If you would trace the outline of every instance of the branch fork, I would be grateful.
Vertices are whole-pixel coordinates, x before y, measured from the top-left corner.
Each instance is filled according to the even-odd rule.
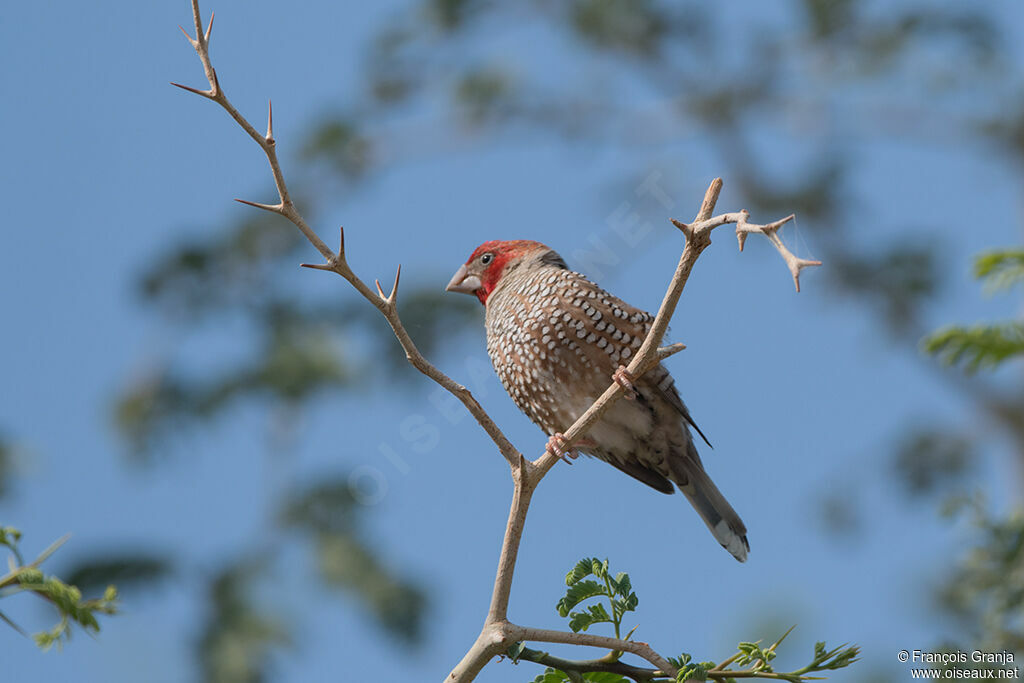
[[[391,292],[388,296],[385,296],[381,287],[379,280],[375,280],[375,283],[378,294],[384,304],[392,308],[395,306],[401,271],[401,265],[399,264],[397,268],[395,277]]]
[[[738,212],[727,213],[712,217],[709,215],[703,219],[699,218],[689,225],[674,219],[669,219],[685,235],[688,244],[693,243],[700,251],[710,245],[710,232],[721,225],[734,224],[738,243],[739,251],[743,252],[747,236],[752,233],[759,233],[767,238],[783,258],[793,278],[796,291],[800,292],[799,276],[803,268],[822,265],[822,261],[799,258],[788,249],[777,234],[780,227],[796,218],[793,214],[774,222],[762,225],[748,222],[749,212],[745,209]],[[717,200],[717,191],[714,196]],[[714,206],[713,201],[710,206]]]
[[[204,32],[197,0],[191,0],[196,37],[181,29],[200,58],[210,88],[206,91],[172,82],[177,87],[218,103],[264,151],[278,192],[278,203],[269,204],[237,199],[241,203],[285,217],[296,226],[324,258],[324,263],[303,263],[303,267],[336,273],[349,282],[364,299],[377,308],[388,322],[412,366],[459,399],[485,431],[510,466],[514,486],[513,495],[488,614],[477,640],[445,680],[460,683],[471,682],[487,663],[517,642],[530,641],[579,645],[632,653],[653,665],[658,672],[674,676],[676,672],[669,662],[645,643],[624,639],[525,627],[509,622],[507,615],[512,579],[530,500],[537,485],[560,458],[546,449],[532,462],[516,449],[468,390],[437,369],[419,351],[401,322],[396,305],[401,269],[399,265],[390,293],[386,296],[378,280],[373,291],[352,270],[347,262],[344,241],[344,227],[340,231],[339,249],[335,254],[308,225],[290,198],[275,148],[272,104],[268,104],[266,134],[259,133],[233,106],[221,88],[208,54],[213,18]],[[701,252],[710,245],[710,232],[721,225],[735,224],[741,251],[747,234],[757,232],[765,235],[783,257],[799,290],[799,273],[803,268],[821,263],[798,258],[786,249],[776,233],[792,216],[764,225],[749,224],[747,211],[712,216],[723,182],[717,177],[710,185],[694,221],[688,224],[672,220],[687,238],[678,266],[646,338],[623,373],[636,380],[663,360],[685,349],[685,344],[660,345],[691,270]],[[563,434],[567,450],[579,442],[608,409],[627,392],[625,384],[612,380],[608,390]]]

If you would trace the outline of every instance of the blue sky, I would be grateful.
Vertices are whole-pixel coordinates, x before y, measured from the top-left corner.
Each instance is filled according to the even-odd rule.
[[[300,626],[301,645],[280,659],[277,680],[439,680],[472,644],[486,611],[510,492],[507,467],[470,417],[451,422],[430,402],[435,387],[417,379],[397,393],[379,384],[304,414],[285,456],[270,452],[265,410],[247,407],[223,425],[188,438],[187,446],[153,469],[129,468],[109,415],[117,390],[180,339],[141,308],[132,290],[141,268],[185,235],[211,230],[245,210],[232,197],[267,198],[268,173],[257,148],[215,106],[171,88],[168,81],[202,84],[198,61],[175,26],[189,23],[188,2],[110,3],[100,10],[78,2],[9,6],[2,52],[5,214],[1,255],[0,424],[23,448],[13,495],[0,502],[1,521],[23,529],[29,554],[69,531],[73,536],[51,569],[87,550],[135,545],[174,549],[183,559],[182,575],[210,573],[221,555],[244,550],[271,513],[268,502],[287,485],[362,466],[379,472],[387,488],[369,519],[374,538],[389,561],[421,571],[436,586],[425,646],[408,654],[379,632],[352,600],[292,590],[280,608]],[[638,637],[670,654],[680,649],[717,658],[767,620],[800,623],[789,651],[798,664],[815,639],[858,642],[875,661],[892,666],[898,649],[925,648],[945,632],[928,608],[926,587],[940,578],[935,569],[960,540],[922,506],[901,503],[888,460],[890,438],[915,418],[973,419],[926,364],[891,346],[864,310],[826,294],[820,273],[807,272],[798,296],[780,259],[762,240],[751,239],[742,255],[725,232],[696,267],[673,325],[673,337],[690,348],[669,362],[685,401],[715,446],[704,462],[750,527],[751,561],[741,566],[718,548],[682,497],[657,496],[598,462],[556,467],[534,499],[516,577],[510,617],[520,623],[556,628],[562,575],[579,557],[597,555],[630,572],[640,597]],[[399,261],[408,282],[443,284],[476,245],[486,239],[539,238],[569,257],[592,236],[616,240],[608,221],[624,203],[658,214],[620,175],[632,160],[615,153],[557,146],[544,139],[523,144],[467,145],[449,153],[423,153],[333,209],[316,227],[333,244],[338,223],[346,224],[349,259],[365,280],[388,279]],[[932,144],[895,135],[858,146],[857,191],[863,198],[863,245],[889,237],[881,231],[914,215],[919,237],[944,244],[954,291],[933,314],[935,324],[1013,315],[1013,299],[985,299],[966,275],[975,251],[1021,240],[1020,170],[970,144]],[[312,121],[356,91],[366,37],[402,3],[276,3],[218,1],[213,60],[231,100],[254,121],[262,121],[267,96],[275,100],[275,132],[286,167]],[[193,632],[202,615],[198,585],[179,580],[142,599],[124,602],[124,615],[105,621],[99,638],[76,637],[62,652],[41,653],[12,630],[0,628],[0,645],[10,680],[123,682],[188,680]],[[487,372],[482,330],[456,336],[435,362],[471,388],[523,452],[539,454],[545,441]],[[599,282],[635,305],[656,309],[683,244],[666,220],[653,226]],[[710,179],[722,172],[695,140],[667,144],[660,169],[673,186],[673,217],[691,218]],[[867,531],[858,542],[823,535],[816,501],[835,485],[864,502]],[[441,439],[427,453],[402,440],[394,425],[416,414],[437,426]],[[296,287],[353,298],[341,279],[295,268]],[[1019,472],[988,470],[989,497],[1004,502],[1016,493]],[[486,669],[481,681],[529,681],[535,668],[501,663]],[[622,490],[617,508],[581,509],[577,501],[589,490]],[[195,357],[231,355],[234,331],[228,322],[216,346],[188,348]],[[816,256],[799,218],[782,236],[803,256]],[[12,611],[39,628],[49,615],[27,604]],[[743,208],[728,176],[719,209]],[[398,452],[402,466],[380,456],[382,443]],[[868,666],[833,680],[862,680]]]

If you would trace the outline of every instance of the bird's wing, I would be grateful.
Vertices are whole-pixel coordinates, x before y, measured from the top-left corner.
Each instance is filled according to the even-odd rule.
[[[564,287],[559,286],[557,294],[561,308],[567,311],[566,322],[576,325],[576,332],[591,361],[598,367],[609,368],[612,373],[619,364],[626,365],[642,343],[653,320],[653,316],[624,302],[601,288],[579,273],[568,272],[563,275]]]
[[[660,396],[668,402],[698,434],[709,447],[713,448],[708,439],[692,418],[687,408],[680,397],[674,382],[667,369],[663,365],[659,366],[650,372],[651,382]]]
[[[623,461],[616,458],[606,459],[606,461],[621,471],[660,492],[667,494],[672,494],[676,491],[672,483],[664,476],[652,469],[644,466],[635,460]]]
[[[609,340],[609,346],[619,343],[630,350],[621,361],[623,365],[628,364],[628,355],[637,350],[650,330],[654,316],[625,302],[604,290],[583,276],[574,273],[575,293],[574,302],[577,307],[587,302],[602,314],[599,323],[590,323],[587,328],[604,323],[596,331],[599,335],[608,333],[609,325],[614,330]],[[711,448],[710,442],[697,425],[676,390],[675,384],[668,371],[662,364],[648,373],[647,382],[667,403],[673,407]],[[623,353],[620,348],[615,357],[621,357]],[[626,344],[620,341],[628,336]]]

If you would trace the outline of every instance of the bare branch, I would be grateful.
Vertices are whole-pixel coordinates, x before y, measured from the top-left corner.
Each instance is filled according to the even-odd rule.
[[[676,680],[674,675],[660,668],[647,668],[635,666],[606,656],[598,659],[584,660],[573,660],[556,656],[544,651],[524,647],[516,657],[516,661],[530,661],[565,672],[571,676],[594,672],[614,673],[634,680],[640,683],[649,683],[654,680],[667,682]],[[800,681],[819,678],[807,675],[810,671],[808,667],[791,672],[781,672],[767,671],[756,665],[762,663],[759,659],[755,665],[744,669],[730,669],[730,665],[744,654],[739,651],[704,673],[707,680],[727,682],[739,679],[761,679],[787,681]],[[765,650],[774,651],[776,644]],[[812,671],[823,670],[816,668]]]
[[[714,178],[707,190],[695,220],[699,221],[708,219],[713,213],[724,184],[722,178]]]
[[[675,343],[664,347],[660,347],[657,352],[658,361],[664,360],[686,349],[686,345],[681,343]]]
[[[552,655],[547,652],[524,647],[522,651],[517,657],[517,661],[529,661],[567,672],[587,673],[594,672],[614,673],[634,680],[638,682],[648,682],[655,678],[669,679],[670,674],[659,669],[637,667],[620,661],[611,661],[606,658],[587,660],[572,660]]]
[[[669,662],[650,647],[647,643],[585,633],[575,633],[525,627],[509,624],[506,629],[515,642],[523,641],[557,643],[594,647],[617,651],[628,652],[636,655],[651,663],[661,671],[670,673],[674,675],[675,669]]]
[[[459,399],[488,434],[512,468],[516,469],[523,460],[521,455],[466,388],[451,379],[426,360],[418,350],[402,324],[394,302],[397,293],[398,275],[390,297],[378,296],[359,279],[350,268],[345,259],[343,229],[339,253],[335,254],[319,237],[305,221],[291,200],[276,152],[276,142],[273,137],[272,105],[268,107],[267,135],[260,134],[251,124],[231,103],[220,86],[208,52],[210,27],[204,32],[197,0],[191,0],[193,19],[196,35],[195,39],[182,29],[199,56],[210,87],[208,92],[178,84],[178,87],[212,100],[221,106],[235,121],[263,150],[271,170],[280,200],[278,204],[264,204],[242,200],[236,200],[250,206],[282,215],[294,224],[325,259],[326,263],[321,265],[302,264],[310,268],[335,272],[345,278],[360,294],[383,314],[392,328],[410,363]]]
[[[196,41],[201,43],[205,39],[201,21],[201,16],[199,12],[198,0],[191,0],[193,15],[194,25],[196,33]]]
[[[821,265],[821,261],[803,259],[795,256],[784,244],[777,234],[780,227],[796,217],[792,214],[780,220],[764,225],[748,223],[749,212],[745,209],[738,212],[722,214],[718,216],[701,218],[700,213],[694,223],[688,224],[670,218],[672,223],[684,233],[688,242],[706,237],[711,230],[722,225],[735,224],[739,250],[743,251],[747,234],[759,233],[765,236],[782,256],[793,278],[796,290],[800,291],[799,273],[806,267]]]
[[[793,277],[796,291],[800,292],[799,274],[803,268],[811,266],[821,266],[821,261],[804,259],[797,257],[789,251],[777,234],[780,227],[784,224],[794,219],[795,214],[770,224],[762,226],[748,223],[746,219],[749,214],[746,210],[741,211],[742,219],[736,223],[736,233],[740,252],[744,248],[746,236],[753,232],[761,233],[767,238],[783,257]]]

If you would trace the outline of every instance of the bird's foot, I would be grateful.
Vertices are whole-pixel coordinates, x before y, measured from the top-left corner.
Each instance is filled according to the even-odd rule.
[[[556,433],[549,438],[546,449],[550,453],[570,465],[579,456],[579,452],[574,448],[567,448],[566,437],[561,433]]]
[[[637,399],[637,393],[634,385],[635,379],[625,366],[619,365],[612,377],[614,381],[622,387],[625,391],[625,397],[630,400]]]

